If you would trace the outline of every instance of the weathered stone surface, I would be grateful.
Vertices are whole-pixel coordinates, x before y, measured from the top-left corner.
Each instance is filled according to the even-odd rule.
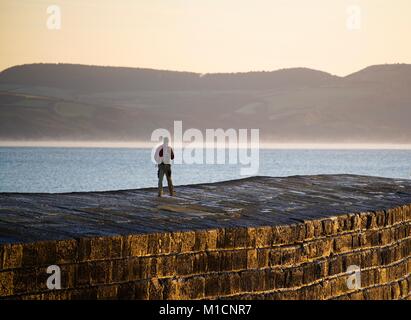
[[[99,236],[149,234],[180,231],[190,231],[237,227],[257,227],[290,225],[305,221],[338,216],[338,231],[352,230],[353,222],[350,213],[377,212],[372,216],[366,215],[368,228],[388,223],[391,218],[391,224],[402,221],[411,215],[409,210],[395,214],[396,207],[411,203],[411,181],[351,175],[321,175],[319,176],[300,176],[284,178],[259,177],[218,183],[177,187],[177,196],[172,198],[157,198],[155,189],[145,189],[109,192],[100,192],[57,194],[26,194],[6,193],[0,194],[0,208],[1,212],[0,229],[0,243],[32,242],[42,240],[74,239],[88,237],[97,238]],[[245,239],[242,231],[230,233],[218,244],[227,247],[236,243],[244,244]],[[318,236],[325,226],[330,233],[330,224],[312,222],[312,226],[307,226],[306,237]],[[186,251],[195,246],[195,232],[184,243]],[[285,229],[279,241],[285,241],[283,236],[290,237],[295,233]],[[180,211],[166,209],[170,206],[185,209]],[[258,234],[260,241],[269,241],[265,236]],[[165,250],[169,244],[165,241]]]

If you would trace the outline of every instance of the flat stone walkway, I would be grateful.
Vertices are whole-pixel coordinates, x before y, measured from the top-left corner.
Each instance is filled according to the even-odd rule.
[[[343,214],[387,209],[406,204],[411,204],[411,180],[405,180],[349,175],[320,175],[316,176],[298,176],[282,178],[264,177],[257,177],[211,184],[190,185],[176,187],[177,196],[157,198],[156,188],[118,191],[54,194],[34,194],[0,193],[0,243],[9,243],[76,238],[88,236],[104,236],[159,232],[192,230],[242,226],[256,226],[288,224],[306,220]]]

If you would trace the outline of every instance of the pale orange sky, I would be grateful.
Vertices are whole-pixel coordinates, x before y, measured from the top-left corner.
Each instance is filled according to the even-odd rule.
[[[372,64],[393,63],[411,63],[411,0],[87,0],[0,0],[0,70],[14,65],[38,62],[56,62],[137,67],[202,72],[233,72],[257,70],[273,70],[290,67],[309,67],[340,75],[346,75]],[[46,24],[48,16],[46,10],[52,4],[60,5],[62,22],[61,30],[48,30]],[[349,5],[358,5],[361,9],[361,29],[349,31],[347,24]]]

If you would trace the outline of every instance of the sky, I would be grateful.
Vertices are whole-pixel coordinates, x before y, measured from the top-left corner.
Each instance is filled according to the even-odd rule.
[[[13,0],[0,0],[0,71],[15,65],[30,63],[74,63],[96,65],[137,67],[206,73],[225,72],[268,71],[292,67],[306,67],[320,70],[343,76],[359,70],[369,65],[389,63],[411,63],[411,42],[409,36],[411,29],[411,0],[216,0]]]

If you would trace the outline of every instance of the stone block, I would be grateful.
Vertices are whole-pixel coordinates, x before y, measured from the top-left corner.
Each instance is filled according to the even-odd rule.
[[[140,280],[142,281],[137,281],[133,283],[132,283],[134,291],[134,299],[139,300],[145,300],[149,299],[149,289],[150,281],[148,280]]]
[[[150,268],[150,259],[146,257],[133,257],[126,260],[127,270],[128,271],[124,271],[128,274],[128,279],[129,281],[133,281],[145,279],[149,276]]]
[[[338,225],[338,231],[339,233],[347,231],[351,231],[351,217],[348,215],[341,215],[337,217]]]
[[[212,273],[210,274],[206,274],[205,277],[205,297],[210,297],[208,298],[217,297],[220,295],[220,275],[218,274]]]
[[[0,271],[0,297],[10,296],[14,294],[14,273],[11,271]]]
[[[97,289],[97,299],[100,300],[113,300],[117,299],[118,295],[118,285],[112,285],[110,286],[99,286]]]
[[[303,269],[302,267],[293,267],[295,268],[288,269],[286,272],[285,286],[288,288],[298,287],[302,286],[303,282],[303,278],[304,274]]]
[[[207,268],[208,272],[218,272],[222,270],[222,260],[220,257],[220,251],[211,251],[206,253],[207,255]]]
[[[317,247],[317,257],[321,257],[324,258],[330,256],[333,250],[333,242],[332,238],[326,238],[318,242]]]
[[[43,265],[47,266],[51,265],[56,264],[57,261],[56,256],[56,242],[54,241],[47,241],[43,242],[40,242],[36,243],[37,260],[37,264],[39,265]]]
[[[385,215],[385,226],[392,226],[394,223],[394,217],[393,212],[389,210],[386,210],[384,211]]]
[[[0,262],[2,262],[2,264],[0,270],[3,269],[13,269],[20,268],[22,265],[23,251],[23,246],[20,244],[6,244],[1,247],[2,251],[0,257]]]
[[[144,256],[148,254],[148,235],[146,234],[142,234],[138,235],[131,235],[127,237],[125,244],[125,250],[124,256],[137,257],[139,257]]]
[[[14,295],[15,294],[20,294],[36,292],[38,287],[37,277],[37,273],[35,268],[29,268],[25,269],[18,269],[14,270],[13,275],[13,284],[12,286]]]
[[[362,256],[361,252],[353,252],[355,253],[350,253],[343,256],[343,269],[345,269],[345,270],[350,266],[354,265],[357,266],[362,267]]]
[[[91,260],[91,238],[80,238],[78,242],[78,257],[79,261],[84,262],[82,261],[87,261]]]
[[[220,289],[219,291],[221,296],[223,296],[230,295],[231,293],[230,274],[231,273],[222,273],[221,272],[219,281]]]
[[[121,237],[97,237],[93,238],[80,239],[80,247],[81,257],[80,257],[82,261],[103,260],[113,258],[118,258],[122,256],[121,241],[122,241]]]
[[[360,226],[361,230],[363,230],[367,229],[368,221],[368,216],[371,214],[368,212],[361,212],[360,214],[359,212]]]
[[[207,256],[205,252],[200,252],[198,253],[197,253],[192,256],[193,260],[193,264],[192,271],[193,274],[203,274],[207,272]]]
[[[321,221],[319,220],[314,220],[312,221],[314,228],[314,237],[320,237],[324,235],[323,226]]]
[[[405,205],[403,209],[404,211],[404,215],[405,221],[406,221],[410,222],[411,220],[411,205]]]
[[[360,231],[362,229],[362,225],[360,215],[358,214],[351,214],[353,215],[349,215],[351,220],[351,230],[354,231]]]
[[[338,231],[338,220],[335,218],[329,218],[322,220],[322,228],[325,236],[326,235],[333,235],[337,233]]]
[[[199,299],[204,298],[205,294],[205,278],[201,276],[195,276],[197,277],[187,278],[181,278],[177,280],[178,296],[179,299]]]
[[[59,268],[61,268],[61,283],[62,289],[70,289],[75,288],[76,284],[76,273],[77,269],[75,264],[72,264],[68,265],[63,265]]]
[[[235,242],[236,233],[236,229],[234,228],[227,228],[223,230],[225,231],[221,233],[220,233],[217,240],[218,241],[217,244],[218,248],[227,249],[232,249],[236,247]]]
[[[379,243],[383,244],[381,245],[386,245],[390,243],[391,243],[391,235],[392,233],[390,229],[382,229],[384,230],[380,230],[379,234],[380,240],[379,238]]]
[[[111,270],[112,274],[111,275],[111,281],[114,283],[125,282],[130,280],[134,280],[135,279],[130,279],[129,268],[129,260],[125,259],[117,259],[111,261]]]
[[[272,244],[275,245],[291,244],[295,242],[297,237],[296,236],[296,225],[283,225],[279,226],[276,226],[272,228]]]
[[[240,228],[235,228],[234,235],[235,239],[234,244],[236,249],[245,248],[247,248],[248,244],[248,231],[246,227],[242,228],[238,227]]]
[[[175,278],[166,278],[160,280],[162,284],[163,288],[163,299],[168,300],[176,300],[179,298],[178,296],[177,279]]]
[[[221,260],[221,271],[229,271],[233,270],[233,259],[234,251],[221,251],[219,255],[219,257]]]
[[[281,265],[282,261],[282,249],[278,248],[275,248],[270,250],[269,259],[269,263],[270,267],[272,267]]]
[[[298,247],[286,247],[281,250],[282,255],[281,258],[281,265],[284,266],[294,265],[296,262],[296,250],[298,250]]]
[[[303,266],[302,265],[303,275],[302,284],[306,285],[311,283],[315,281],[316,280],[321,278],[321,268],[317,263],[313,262],[314,263],[309,263]]]
[[[270,249],[257,249],[257,264],[259,269],[268,267],[270,262],[269,259]]]
[[[207,250],[215,250],[217,247],[217,242],[219,231],[217,230],[207,230],[206,247]]]
[[[204,251],[208,249],[207,247],[207,243],[209,235],[209,234],[207,230],[196,230],[195,233],[195,238],[194,251]]]
[[[103,284],[107,284],[111,283],[111,262],[109,261],[99,261],[97,262],[92,262],[89,264],[90,270],[90,281],[91,285]]]
[[[404,221],[405,220],[404,213],[404,211],[400,209],[402,208],[397,207],[396,208],[388,209],[388,210],[393,212],[393,217],[394,223],[400,223]]]
[[[228,274],[228,280],[230,284],[230,288],[231,294],[237,294],[241,292],[240,277],[240,276],[238,273],[234,272]]]
[[[254,248],[256,247],[257,235],[257,228],[253,227],[248,227],[247,230],[247,248]]]
[[[398,300],[401,296],[401,290],[400,286],[398,282],[395,282],[391,284],[391,299],[396,300]]]
[[[406,297],[411,291],[409,287],[408,288],[408,283],[406,279],[403,279],[399,281],[399,284],[401,292],[400,296],[402,297]]]
[[[79,286],[83,286],[90,285],[91,281],[91,267],[89,262],[81,262],[83,263],[78,263],[76,266],[76,287]]]
[[[295,225],[293,225],[295,229],[295,241],[298,242],[303,242],[306,238],[306,228],[304,224],[303,223],[299,223]]]
[[[376,219],[376,223],[377,227],[381,228],[384,227],[385,223],[385,212],[383,211],[376,211],[375,213]]]
[[[148,299],[153,300],[159,300],[163,299],[163,287],[159,280],[157,278],[154,278],[150,279],[148,287]]]
[[[377,228],[376,217],[375,212],[369,212],[367,216],[366,229],[373,229]]]
[[[173,232],[170,237],[170,252],[173,253],[184,253],[193,252],[195,247],[196,241],[196,235],[194,231],[189,231],[187,232]]]
[[[189,275],[193,273],[193,259],[194,255],[190,254],[180,254],[176,256],[176,274],[179,275]]]
[[[126,283],[122,283],[118,285],[117,294],[117,298],[120,300],[133,300],[137,298],[136,295],[136,283],[134,282],[128,282]],[[142,281],[138,283],[143,283],[145,284],[145,288],[147,288],[147,283]]]
[[[249,249],[251,250],[247,250],[247,269],[256,269],[258,266],[257,253],[257,249]]]
[[[110,259],[118,259],[123,257],[125,243],[124,242],[124,237],[120,236],[115,236],[117,237],[110,237]],[[104,258],[107,259],[107,258],[108,257]]]
[[[309,220],[304,222],[305,228],[305,239],[308,240],[312,239],[314,237],[314,233],[315,233],[313,221]]]
[[[303,243],[301,247],[301,251],[303,258],[305,261],[309,260],[315,257],[316,255],[316,248],[315,241],[311,241],[309,242]]]
[[[232,270],[242,270],[247,269],[248,251],[245,249],[240,249],[242,250],[237,250],[233,251],[231,258],[232,258]]]
[[[327,272],[330,276],[339,274],[345,272],[345,271],[343,268],[342,261],[341,257],[337,257],[339,256],[331,258],[330,258],[328,262],[328,272]]]
[[[56,244],[56,260],[57,264],[68,263],[73,263],[77,261],[78,257],[78,244],[77,240],[71,239],[69,240],[65,240],[57,241]]]
[[[240,284],[241,292],[251,292],[255,290],[255,286],[257,281],[257,274],[258,276],[257,270],[244,270],[246,271],[241,271],[239,274],[240,280]]]
[[[344,275],[334,278],[330,281],[331,295],[329,296],[334,297],[344,294],[345,293],[351,292],[347,284],[348,279],[348,275],[344,274]]]
[[[171,243],[170,234],[168,233],[153,233],[147,235],[147,254],[150,255],[166,254],[170,252],[171,247]],[[183,242],[185,238],[183,236],[182,240]],[[181,244],[184,245],[184,243]]]
[[[172,254],[172,255],[159,256],[157,259],[157,276],[160,277],[175,276],[177,267],[176,262],[176,255]]]
[[[379,230],[369,230],[371,231],[367,231],[366,235],[368,240],[368,245],[372,247],[377,247],[381,245],[380,240],[380,235],[381,231]]]
[[[258,227],[260,228],[256,228],[256,243],[255,247],[258,248],[264,248],[271,247],[273,243],[273,233],[273,228],[269,227]],[[276,231],[274,231],[274,232],[278,232]],[[279,243],[274,243],[277,244]]]
[[[334,238],[334,246],[333,251],[337,253],[347,252],[348,251],[352,250],[352,235],[348,234],[344,235],[341,235]]]

